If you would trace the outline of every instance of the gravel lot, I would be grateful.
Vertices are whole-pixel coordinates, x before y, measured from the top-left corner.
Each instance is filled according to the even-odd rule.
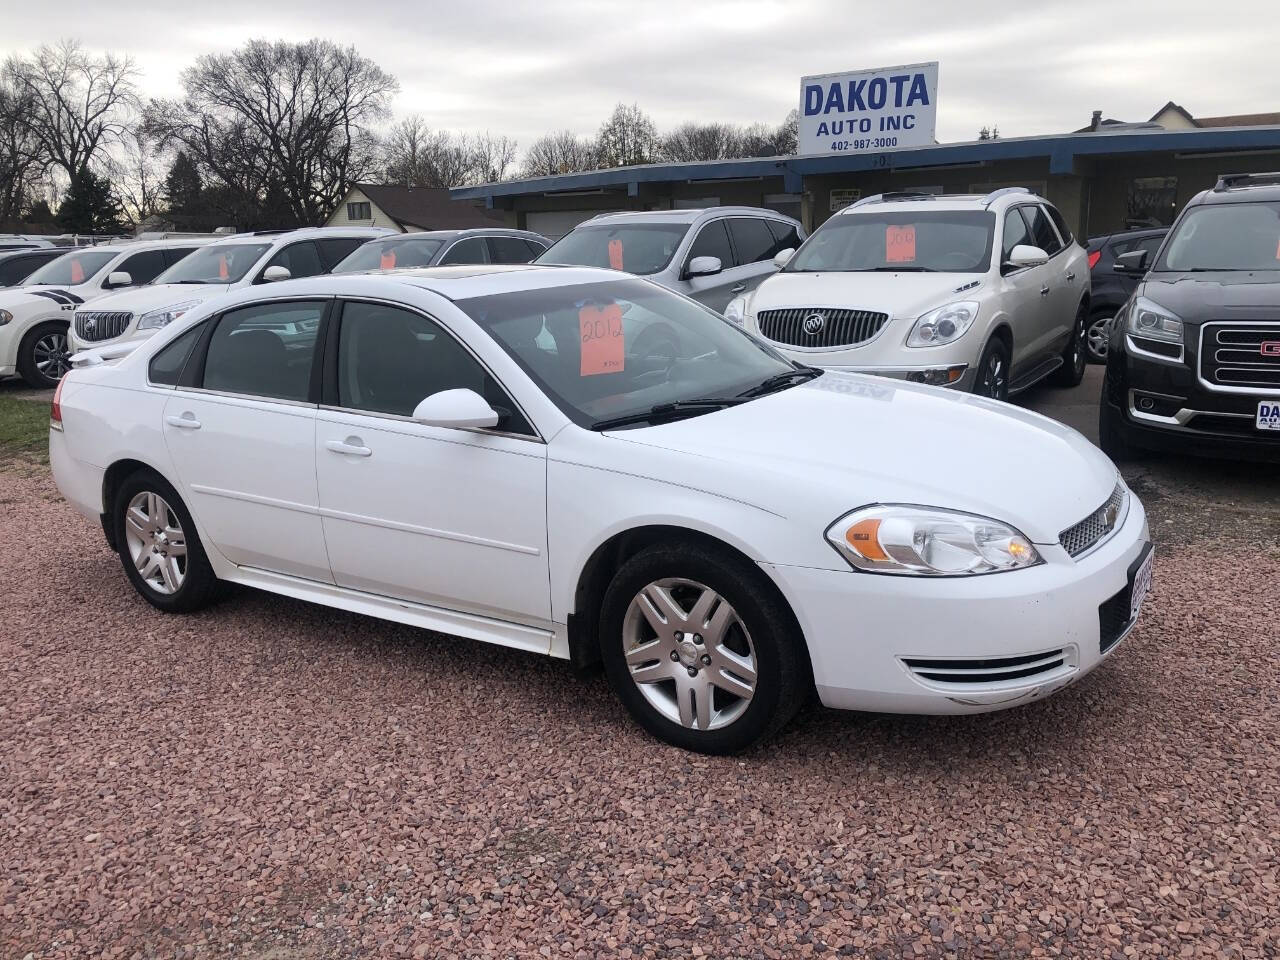
[[[135,596],[98,532],[61,502],[44,466],[12,459],[0,466],[0,582],[6,583],[0,631],[0,957],[446,957],[1115,956],[1276,956],[1280,951],[1280,627],[1279,472],[1162,460],[1125,468],[1149,499],[1158,547],[1155,588],[1139,628],[1101,669],[1053,699],[1004,713],[960,719],[857,715],[809,709],[782,738],[738,759],[700,758],[658,745],[632,726],[598,674],[579,678],[565,664],[246,591],[193,618],[160,615]],[[1030,399],[1045,408],[1072,402],[1062,393]]]

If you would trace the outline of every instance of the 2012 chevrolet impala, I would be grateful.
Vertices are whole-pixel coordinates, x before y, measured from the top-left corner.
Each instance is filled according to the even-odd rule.
[[[1151,547],[1143,509],[1107,458],[1071,429],[989,399],[794,364],[707,308],[647,281],[593,268],[483,266],[368,276],[328,276],[245,289],[194,308],[124,357],[88,352],[61,384],[51,412],[51,460],[59,489],[84,515],[100,520],[136,590],[157,609],[179,612],[206,606],[223,580],[443,632],[603,665],[618,696],[643,727],[673,744],[707,753],[739,750],[783,726],[814,687],[827,706],[897,712],[970,713],[1030,702],[1075,681],[1100,663],[1133,626],[1150,581]]]

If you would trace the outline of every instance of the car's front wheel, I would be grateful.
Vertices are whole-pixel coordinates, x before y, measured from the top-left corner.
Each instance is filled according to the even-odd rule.
[[[976,394],[1003,401],[1008,399],[1010,354],[1008,347],[1000,337],[993,337],[984,348],[979,364],[973,390]]]
[[[70,368],[70,355],[66,324],[55,321],[48,321],[37,325],[29,331],[20,344],[17,360],[18,372],[29,386],[45,389],[55,387]]]
[[[636,720],[652,734],[678,747],[720,755],[740,751],[780,730],[802,704],[811,683],[796,620],[760,573],[735,555],[696,545],[674,544],[647,548],[622,566],[605,593],[600,626],[602,656],[612,687]]]
[[[173,487],[156,474],[149,471],[139,471],[125,480],[117,491],[114,502],[115,541],[126,574],[138,592],[152,605],[167,612],[191,612],[206,606],[216,595],[218,583],[196,532],[192,518]]]
[[[1094,312],[1089,318],[1086,336],[1086,341],[1089,361],[1093,363],[1105,363],[1109,346],[1110,328],[1114,315],[1114,310],[1110,308],[1105,308]]]

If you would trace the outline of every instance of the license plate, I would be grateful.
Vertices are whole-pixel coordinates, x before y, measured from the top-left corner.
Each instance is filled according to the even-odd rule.
[[[1269,430],[1280,431],[1280,399],[1259,402],[1256,415],[1256,427],[1260,430]]]
[[[1142,605],[1151,587],[1154,550],[1148,550],[1145,558],[1134,575],[1130,593],[1130,614],[1129,619],[1131,623],[1138,615]]]

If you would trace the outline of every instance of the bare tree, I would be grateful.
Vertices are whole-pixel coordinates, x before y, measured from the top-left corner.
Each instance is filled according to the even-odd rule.
[[[378,165],[378,149],[373,127],[388,114],[388,99],[398,88],[397,80],[353,48],[315,39],[301,43],[252,41],[232,53],[202,56],[182,74],[184,97],[179,101],[153,101],[146,110],[146,132],[163,147],[177,146],[187,151],[202,169],[247,201],[269,206],[275,197],[297,224],[322,223],[353,182],[369,178]]]
[[[497,182],[506,178],[514,164],[517,152],[517,142],[505,136],[494,137],[488,131],[472,138],[471,144],[475,170],[475,178],[480,182]]]
[[[659,143],[655,123],[636,104],[628,105],[619,103],[600,128],[597,138],[598,144],[598,159],[600,167],[612,167],[654,163],[659,156]]]
[[[435,188],[457,186],[473,180],[476,159],[465,137],[457,136],[447,131],[433,131],[421,116],[415,114],[404,118],[392,127],[385,139],[383,148],[384,180],[394,184]]]
[[[120,200],[125,214],[135,225],[165,209],[164,175],[157,162],[153,146],[141,128],[134,128],[110,159],[108,167],[116,194]]]
[[[17,222],[28,205],[35,201],[48,156],[41,142],[30,129],[26,121],[31,109],[29,95],[17,88],[8,77],[0,75],[0,224]]]
[[[701,123],[688,122],[676,128],[661,138],[661,152],[664,159],[676,162],[715,160],[742,156],[743,142],[742,131],[734,125],[722,123]]]
[[[779,126],[772,126],[762,123],[753,124],[742,131],[741,156],[778,156],[795,155],[798,144],[798,111],[793,109]]]
[[[598,147],[593,141],[579,137],[568,129],[546,134],[534,141],[525,155],[520,174],[527,178],[539,177],[590,170],[597,167]]]
[[[26,104],[23,121],[28,131],[38,140],[51,163],[62,170],[73,183],[84,170],[101,161],[104,153],[123,141],[139,103],[135,83],[138,73],[131,59],[108,53],[97,56],[87,53],[77,41],[68,40],[40,47],[30,58],[11,57],[3,67],[7,79]]]

